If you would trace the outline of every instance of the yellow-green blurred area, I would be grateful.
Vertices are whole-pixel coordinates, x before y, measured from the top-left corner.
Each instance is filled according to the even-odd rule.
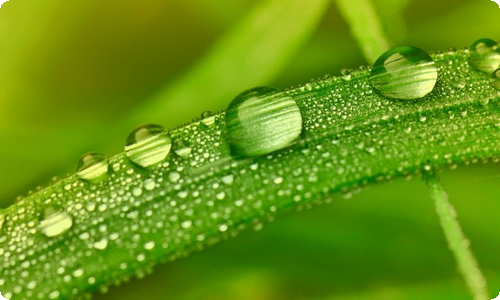
[[[322,0],[267,1],[231,0],[147,1],[55,0],[35,1],[9,0],[0,9],[0,208],[12,204],[15,198],[39,186],[47,185],[52,176],[62,176],[73,171],[80,155],[89,151],[98,151],[111,155],[120,151],[127,135],[136,125],[152,122],[171,128],[188,121],[207,110],[222,110],[239,92],[257,85],[269,85],[284,88],[304,83],[327,74],[338,75],[341,68],[353,68],[366,64],[356,43],[332,1],[321,5]],[[282,216],[259,231],[244,232],[239,237],[166,265],[156,267],[153,275],[113,288],[105,295],[97,295],[95,299],[186,299],[233,300],[303,299],[318,300],[362,299],[470,299],[442,235],[434,208],[423,183],[417,178],[411,181],[400,180],[371,187],[348,201],[335,194],[333,203]],[[385,29],[393,45],[410,44],[430,51],[467,46],[482,36],[499,40],[499,5],[489,0],[422,1],[376,0],[375,4]],[[500,214],[500,166],[493,164],[460,167],[442,176],[466,233],[488,280],[492,298],[500,293],[500,227],[497,219]],[[265,34],[251,35],[253,29],[260,26]],[[255,24],[244,21],[256,15],[260,16]],[[312,20],[301,26],[305,14]],[[268,6],[267,14],[258,10]]]

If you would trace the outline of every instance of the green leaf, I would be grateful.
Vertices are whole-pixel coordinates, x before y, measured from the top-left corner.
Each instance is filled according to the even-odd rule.
[[[323,199],[333,192],[341,191],[347,195],[354,189],[370,183],[419,172],[424,165],[445,166],[495,158],[500,154],[499,132],[499,92],[491,87],[489,77],[472,69],[467,62],[468,51],[432,55],[439,70],[439,79],[434,91],[423,99],[410,101],[389,100],[375,93],[367,81],[368,70],[354,72],[342,78],[328,78],[285,92],[298,102],[303,122],[303,136],[291,147],[260,157],[237,159],[230,156],[222,113],[215,116],[215,123],[197,121],[171,131],[175,153],[177,144],[191,145],[189,157],[170,154],[165,162],[150,169],[139,168],[128,161],[123,153],[110,157],[110,172],[107,179],[94,183],[83,182],[73,175],[36,193],[4,211],[4,221],[0,238],[1,274],[9,274],[3,280],[0,289],[23,299],[40,294],[42,298],[65,297],[104,288],[134,275],[141,277],[159,262],[170,261],[234,235],[255,222],[260,222],[293,208],[298,208]],[[456,85],[456,76],[466,77],[466,85]],[[48,238],[47,227],[52,230]]]

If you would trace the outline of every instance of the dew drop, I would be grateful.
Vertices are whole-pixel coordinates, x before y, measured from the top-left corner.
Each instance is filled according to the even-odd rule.
[[[490,80],[491,80],[491,84],[495,89],[500,90],[500,68],[497,68],[492,74]]]
[[[150,178],[144,181],[144,188],[149,191],[154,189],[155,187],[155,181],[152,179]]]
[[[141,188],[139,187],[134,187],[132,190],[132,195],[136,197],[138,197],[143,194],[141,193],[143,192]]]
[[[452,84],[455,88],[462,89],[466,86],[466,79],[462,76],[457,76],[453,78]]]
[[[185,229],[190,228],[192,224],[192,221],[188,220],[185,221],[181,223],[181,227]]]
[[[93,180],[101,178],[108,172],[108,161],[106,156],[102,154],[94,152],[90,152],[83,155],[79,160],[77,164],[77,175],[81,178],[85,180]]]
[[[147,250],[150,250],[154,248],[155,246],[155,242],[151,241],[149,242],[148,242],[144,244],[144,248]]]
[[[484,38],[476,41],[471,45],[470,50],[470,54],[469,61],[472,66],[476,69],[490,74],[495,70],[500,67],[500,50],[498,46],[498,43],[490,39]]]
[[[148,167],[164,160],[170,152],[171,146],[171,137],[165,132],[164,128],[158,125],[150,124],[148,125],[144,125],[137,128],[129,135],[126,142],[125,151],[126,154],[129,159],[140,166],[144,167]]]
[[[373,65],[370,75],[369,80],[374,89],[384,96],[394,99],[402,99],[407,100],[421,98],[431,92],[436,84],[438,73],[434,62],[430,56],[423,50],[412,46],[400,46],[392,49],[381,55]]]
[[[208,111],[206,111],[201,114],[201,123],[207,126],[211,126],[215,121],[215,116],[212,112]]]
[[[222,182],[228,185],[231,185],[232,184],[234,180],[234,176],[231,174],[229,175],[227,175],[221,178]]]
[[[176,141],[174,149],[175,149],[174,151],[178,156],[185,157],[189,156],[189,153],[190,155],[192,149],[188,143],[184,141],[178,140],[180,141]]]
[[[295,101],[290,97],[280,93],[278,89],[269,87],[257,87],[239,94],[228,106],[225,117],[228,141],[230,145],[232,155],[239,157],[263,155],[286,147],[290,145],[299,138],[302,131],[302,117],[299,109]]]
[[[174,172],[169,173],[168,177],[170,182],[174,183],[178,181],[180,179],[181,175],[177,172],[174,171]]]
[[[61,209],[57,209],[56,207],[50,206],[45,209],[43,213],[43,217],[40,223],[40,230],[45,236],[50,237],[54,237],[59,235],[65,232],[72,227],[73,223],[72,217],[65,211]]]
[[[102,238],[102,239],[94,243],[93,247],[99,250],[103,250],[107,248],[108,243],[108,239],[106,238]]]
[[[55,291],[53,291],[48,295],[49,299],[56,299],[60,296],[60,292],[57,290]]]

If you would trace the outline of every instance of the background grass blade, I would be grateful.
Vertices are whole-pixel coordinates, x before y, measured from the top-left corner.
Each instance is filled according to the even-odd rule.
[[[458,269],[464,278],[469,289],[476,300],[490,300],[487,289],[486,281],[470,248],[470,242],[464,234],[457,219],[456,212],[452,204],[449,202],[448,197],[437,174],[432,169],[424,174],[424,179],[428,186],[430,194],[435,203],[437,213],[440,218],[440,222],[450,249],[458,263]]]
[[[390,44],[385,34],[378,16],[376,9],[371,0],[356,0],[352,1],[346,0],[336,0],[339,9],[345,19],[348,23],[351,31],[369,64],[373,64],[379,56],[390,48]]]
[[[265,0],[237,24],[218,41],[206,55],[199,64],[189,71],[176,82],[167,88],[148,104],[137,111],[133,118],[129,118],[125,121],[132,126],[146,122],[155,122],[164,124],[166,120],[169,125],[179,124],[186,121],[181,115],[173,113],[182,110],[193,116],[199,115],[200,111],[207,110],[215,106],[224,107],[227,102],[243,90],[269,82],[280,73],[314,32],[330,1],[322,0],[305,1],[299,0],[287,1],[285,6],[281,0]]]

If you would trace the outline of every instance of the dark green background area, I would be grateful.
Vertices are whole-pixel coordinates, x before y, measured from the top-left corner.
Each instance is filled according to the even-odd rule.
[[[88,150],[113,154],[121,150],[130,128],[122,128],[119,124],[171,86],[197,65],[222,36],[257,5],[257,1],[241,0],[139,1],[61,0],[33,1],[9,0],[0,9],[0,207],[7,207],[18,196],[39,185],[46,186],[52,176],[62,176],[73,171],[80,155]],[[456,270],[452,255],[448,250],[424,185],[416,175],[413,181],[398,180],[370,187],[348,200],[334,194],[332,202],[303,212],[283,215],[259,231],[247,231],[237,237],[175,262],[157,267],[152,276],[113,288],[105,295],[98,295],[95,299],[247,299],[251,300],[286,299],[331,300],[350,299],[471,299]],[[379,0],[375,3],[393,45],[409,44],[430,51],[467,46],[478,38],[487,37],[499,40],[500,7],[489,0],[445,1]],[[492,298],[500,293],[500,230],[498,219],[500,212],[500,167],[496,164],[479,164],[445,172],[442,177],[479,261],[488,279]],[[319,25],[285,68],[279,69],[274,79],[264,84],[282,88],[305,83],[324,74],[338,75],[341,68],[354,68],[366,63],[348,28],[332,2]],[[161,125],[170,128],[193,118],[193,107],[164,113],[167,117]],[[227,106],[231,98],[207,101],[200,90],[194,111],[219,110]]]

